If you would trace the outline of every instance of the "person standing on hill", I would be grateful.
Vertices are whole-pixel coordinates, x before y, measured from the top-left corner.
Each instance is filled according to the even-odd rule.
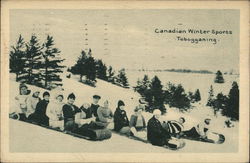
[[[39,101],[36,106],[36,108],[34,114],[30,117],[32,117],[31,119],[38,124],[41,125],[49,126],[49,119],[46,114],[47,105],[48,105],[50,97],[50,93],[46,91],[43,94],[43,100]]]
[[[114,130],[123,134],[131,135],[130,134],[130,130],[128,117],[127,117],[125,109],[124,111],[125,107],[125,103],[121,100],[119,100],[118,103],[118,107],[117,107],[115,112],[114,115]]]
[[[103,107],[100,106],[97,110],[97,115],[96,122],[95,122],[98,127],[103,128],[113,129],[114,127],[113,118],[113,114],[110,108],[109,109],[109,104],[108,100],[106,100]]]
[[[64,125],[64,129],[68,131],[72,131],[76,129],[77,128],[77,124],[75,122],[75,115],[78,111],[79,113],[79,108],[76,106],[74,104],[76,98],[74,94],[72,93],[70,94],[69,94],[67,99],[67,101],[68,99],[67,104],[63,105],[63,109]]]
[[[93,98],[93,102],[88,110],[87,109],[86,115],[88,118],[92,117],[94,114],[94,118],[95,117],[99,116],[97,114],[97,110],[100,106],[98,103],[101,98],[99,95],[94,95]]]
[[[57,95],[55,100],[49,103],[47,109],[46,114],[49,118],[49,126],[53,128],[60,128],[62,130],[64,129],[64,125],[62,109],[63,105],[64,105],[63,100],[63,96],[64,95],[60,94],[58,95]]]
[[[27,109],[26,116],[29,120],[30,119],[29,116],[35,112],[36,106],[39,101],[41,101],[40,96],[39,98],[40,91],[36,90],[32,95],[33,96],[29,96],[27,99]]]

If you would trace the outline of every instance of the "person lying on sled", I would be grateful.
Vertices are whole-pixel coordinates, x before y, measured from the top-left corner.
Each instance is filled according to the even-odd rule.
[[[64,129],[64,125],[63,116],[62,108],[64,104],[63,102],[63,98],[64,98],[62,94],[58,94],[54,100],[49,103],[47,107],[46,114],[49,118],[49,126],[53,128],[60,128],[58,129],[62,130]]]
[[[134,114],[132,115],[131,116],[129,124],[130,124],[131,132],[132,132],[134,136],[138,136],[139,137],[147,139],[146,138],[146,124],[144,116],[143,117],[142,113],[144,109],[144,105],[140,104],[134,109]]]
[[[22,121],[26,121],[27,119],[26,115],[27,111],[27,99],[30,93],[30,89],[29,91],[28,88],[25,84],[21,83],[19,86],[19,93],[15,98],[15,103],[16,103],[14,111],[9,115],[12,118],[17,119]]]
[[[109,107],[109,102],[110,101],[106,100],[103,107],[101,105],[97,110],[97,115],[96,122],[95,122],[98,128],[102,128],[113,129],[114,127],[113,118],[113,114],[110,108]]]
[[[161,112],[159,109],[155,109],[153,112],[153,114],[152,118],[148,121],[147,130],[147,137],[149,142],[153,145],[162,146],[166,146],[164,145],[171,147],[178,148],[180,145],[181,147],[181,141],[177,141],[177,139],[171,137],[170,133],[165,129],[163,127],[160,121],[161,116]]]
[[[64,129],[67,131],[73,131],[77,128],[77,124],[75,122],[75,115],[78,111],[79,113],[79,108],[76,106],[74,104],[76,98],[74,94],[72,93],[68,95],[67,102],[68,103],[64,104],[62,110],[63,110],[64,124]]]
[[[211,123],[211,119],[210,118],[206,118],[205,120],[204,118],[204,121],[193,127],[189,130],[184,131],[180,133],[181,137],[183,135],[187,137],[194,138],[208,139],[216,141],[219,139],[219,136],[215,134],[213,134],[210,130]]]
[[[122,134],[125,134],[130,135],[131,130],[130,132],[129,122],[125,109],[125,103],[121,100],[119,100],[118,103],[118,105],[114,114],[114,129],[117,133],[118,132]]]

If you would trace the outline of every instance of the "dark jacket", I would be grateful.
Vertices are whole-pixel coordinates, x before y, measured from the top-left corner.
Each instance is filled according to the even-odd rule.
[[[129,126],[129,123],[128,118],[126,114],[126,111],[122,110],[119,108],[117,108],[114,114],[114,130],[116,131],[120,131],[121,128]]]
[[[148,141],[150,141],[152,145],[162,146],[166,144],[168,140],[169,139],[171,138],[170,134],[163,128],[160,121],[158,120],[153,116],[148,122],[147,129],[147,135]]]
[[[77,106],[68,104],[63,105],[63,109],[62,107],[63,111],[64,123],[65,124],[69,121],[74,121],[75,119],[75,114],[81,111],[79,109]]]
[[[91,114],[91,118],[92,116],[93,114],[96,118],[98,115],[97,116],[97,111],[100,106],[97,104],[98,105],[92,104],[91,104],[90,108],[89,111],[90,109],[89,114]]]
[[[39,101],[36,106],[35,112],[34,113],[34,117],[33,115],[34,119],[33,120],[37,123],[41,125],[45,125],[48,126],[49,124],[49,119],[46,114],[47,104],[48,106],[49,101],[47,101],[43,99],[44,100]]]
[[[131,115],[130,121],[129,124],[130,127],[135,127],[137,130],[136,125],[138,116],[136,115]],[[142,115],[143,127],[144,128],[146,128],[146,123],[144,118]]]
[[[82,109],[83,113],[84,111],[86,115],[86,119],[94,117],[93,116],[93,112],[91,108],[90,107],[88,108],[84,108],[82,105],[80,108],[81,111]]]

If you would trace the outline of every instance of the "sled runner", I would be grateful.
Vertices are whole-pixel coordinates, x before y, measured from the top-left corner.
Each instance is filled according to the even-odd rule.
[[[225,136],[223,134],[219,134],[214,132],[211,133],[218,137],[218,138],[217,140],[213,140],[211,139],[198,137],[198,138],[193,137],[189,137],[185,135],[180,136],[181,138],[191,140],[204,142],[209,143],[220,144],[224,143],[225,139]]]
[[[115,131],[112,132],[115,134],[117,134],[121,136],[124,136],[130,139],[143,142],[144,143],[152,144],[146,139],[135,136],[128,135],[119,133]],[[172,145],[166,146],[168,145],[162,146],[158,146],[161,147],[172,150],[178,150],[184,147],[185,146],[185,142],[184,141],[180,143],[182,144],[178,147],[174,145]]]

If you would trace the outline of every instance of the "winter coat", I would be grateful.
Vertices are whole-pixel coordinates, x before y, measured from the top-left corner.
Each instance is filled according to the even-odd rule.
[[[89,117],[91,114],[91,118],[93,114],[95,117],[99,116],[97,115],[97,111],[100,106],[97,104],[98,105],[94,104],[91,104],[89,111],[90,110],[89,112],[88,115]]]
[[[66,104],[64,104],[62,110],[63,110],[64,124],[65,124],[69,121],[73,121],[74,123],[75,118],[75,114],[80,111],[78,107],[74,105]]]
[[[147,129],[147,135],[148,141],[150,141],[152,145],[162,146],[166,144],[169,138],[170,139],[171,137],[167,130],[165,130],[162,126],[160,121],[153,116],[148,122]]]
[[[102,107],[99,107],[97,111],[97,115],[98,115],[96,119],[96,123],[98,126],[102,126],[105,127],[110,123],[107,121],[113,117],[113,113],[112,113],[111,109]]]
[[[34,113],[36,108],[36,106],[41,99],[38,97],[34,97],[33,95],[28,97],[26,102],[27,104],[27,110],[26,115],[28,118],[29,115]]]
[[[121,128],[129,126],[129,123],[128,118],[126,114],[126,111],[124,110],[119,109],[121,108],[117,108],[114,114],[114,130],[116,131],[120,131],[121,129]]]
[[[85,112],[86,116],[86,119],[94,117],[92,116],[94,115],[95,117],[93,110],[94,109],[90,107],[88,108],[84,108],[82,105],[80,108],[81,111]],[[99,106],[98,105],[98,107],[99,107]]]
[[[49,118],[50,121],[57,121],[63,117],[63,115],[62,108],[64,104],[63,102],[53,101],[54,102],[50,102],[47,107],[46,114]]]
[[[137,120],[138,116],[134,114],[133,116],[132,114],[130,119],[129,126],[131,127],[135,127],[136,129],[139,127],[136,126],[137,122]],[[145,119],[143,116],[144,115],[140,115],[142,116],[142,121],[143,125],[142,128],[146,128],[146,124]]]
[[[17,109],[15,109],[16,111],[14,112],[18,113],[22,113],[26,114],[27,110],[27,97],[28,99],[29,95],[17,95],[15,98],[17,106]]]
[[[36,122],[41,125],[45,125],[48,126],[49,124],[49,119],[46,114],[47,104],[48,106],[49,101],[47,101],[43,99],[44,100],[39,101],[37,104],[36,109],[34,113],[35,117],[34,115],[35,122]]]

